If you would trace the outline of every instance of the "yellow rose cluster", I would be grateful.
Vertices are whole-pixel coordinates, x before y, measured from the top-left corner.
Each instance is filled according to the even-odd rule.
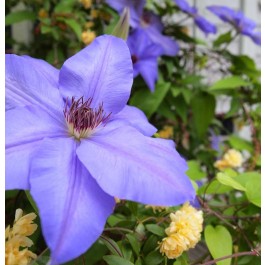
[[[32,260],[37,258],[36,254],[27,249],[33,245],[33,241],[27,237],[31,235],[37,230],[37,225],[32,222],[36,217],[36,213],[31,213],[23,216],[23,212],[21,209],[17,209],[15,215],[15,219],[12,229],[9,225],[5,231],[5,265],[27,265]]]
[[[173,259],[179,257],[183,252],[195,247],[195,246],[199,241],[201,237],[201,233],[203,229],[203,214],[201,210],[196,209],[187,203],[185,203],[182,208],[174,213],[171,213],[170,216],[171,222],[169,227],[165,230],[167,237],[163,239],[160,245],[160,252],[166,255],[169,259]]]
[[[236,168],[241,166],[243,162],[243,158],[240,152],[234,149],[229,149],[224,155],[222,159],[216,161],[214,165],[217,169],[222,170],[226,168]]]

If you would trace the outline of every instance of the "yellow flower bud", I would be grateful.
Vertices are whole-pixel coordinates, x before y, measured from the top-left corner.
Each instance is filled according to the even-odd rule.
[[[39,18],[47,18],[48,16],[48,12],[44,9],[43,8],[39,10],[38,15]]]
[[[174,133],[173,131],[173,127],[171,126],[165,125],[167,126],[164,126],[162,130],[158,131],[158,134],[160,138],[163,138],[168,139],[172,138]]]
[[[89,45],[96,37],[96,35],[94,31],[92,31],[86,30],[88,31],[84,31],[81,36],[82,40],[84,44]]]
[[[89,9],[90,8],[92,4],[92,0],[79,0],[79,1],[83,6],[85,9]]]
[[[95,24],[91,21],[85,23],[85,28],[88,29],[92,28],[94,25]]]
[[[94,9],[93,10],[92,9],[90,14],[93,19],[97,18],[99,15],[99,11]]]

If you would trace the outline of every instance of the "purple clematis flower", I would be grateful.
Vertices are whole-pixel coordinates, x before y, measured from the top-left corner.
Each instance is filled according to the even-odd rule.
[[[153,43],[161,46],[163,50],[163,55],[174,56],[179,52],[179,47],[177,43],[171,37],[163,35],[162,32],[164,28],[160,18],[151,11],[144,11],[144,8],[146,1],[140,0],[106,0],[107,3],[119,13],[121,14],[125,7],[129,7],[131,16],[130,23],[131,27],[135,29],[142,28],[146,33]]]
[[[127,41],[128,46],[130,50],[133,64],[134,76],[135,77],[140,74],[143,78],[150,89],[153,92],[155,88],[155,83],[157,79],[158,75],[158,71],[157,60],[159,56],[163,54],[163,50],[160,45],[154,44],[148,37],[142,29],[136,29],[129,37]]]
[[[261,45],[261,41],[260,32],[255,31],[256,26],[257,26],[256,22],[246,17],[245,16],[241,11],[237,11],[228,7],[224,6],[219,6],[215,5],[213,6],[208,6],[207,9],[217,16],[223,21],[229,23],[234,26],[237,31],[238,32],[244,35],[248,36],[252,39],[255,44]]]
[[[213,33],[214,35],[217,31],[216,26],[214,25],[203,17],[198,14],[198,11],[196,7],[191,7],[187,1],[185,0],[175,0],[175,2],[179,8],[180,9],[184,12],[188,14],[192,17],[193,17],[196,25],[206,34]]]
[[[179,49],[177,42],[170,37],[162,34],[164,27],[162,23],[160,18],[157,15],[150,11],[143,11],[138,28],[141,28],[148,36],[152,42],[160,46],[163,50],[163,54],[169,56],[174,56],[178,53]]]
[[[126,6],[127,7],[128,7],[130,11],[130,25],[133,27],[137,27],[137,26],[140,22],[140,18],[144,7],[146,3],[146,0],[106,0],[107,4],[117,11],[120,15]]]
[[[60,264],[80,256],[95,242],[102,232],[107,218],[114,210],[114,197],[155,205],[177,205],[193,199],[195,195],[193,188],[185,172],[187,168],[186,161],[176,152],[173,141],[150,138],[156,130],[139,109],[126,105],[131,89],[133,72],[130,52],[124,40],[111,36],[103,36],[95,39],[93,43],[66,61],[59,71],[43,61],[24,56],[6,55],[6,189],[29,189],[39,209],[43,234],[47,244],[51,250],[51,264]]]

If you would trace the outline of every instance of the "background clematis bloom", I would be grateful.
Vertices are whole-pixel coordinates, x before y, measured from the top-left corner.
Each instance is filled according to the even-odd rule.
[[[119,38],[104,35],[95,39],[93,43],[66,61],[59,71],[46,62],[25,56],[6,55],[6,189],[29,189],[39,209],[42,230],[47,244],[51,251],[51,264],[60,264],[76,258],[86,251],[97,239],[103,231],[106,220],[113,211],[115,203],[114,196],[147,204],[164,206],[177,205],[194,199],[195,193],[191,183],[185,173],[187,165],[177,152],[173,142],[168,140],[151,138],[156,130],[139,109],[125,105],[129,98],[133,77],[133,72],[130,52],[125,42]]]
[[[146,1],[140,0],[107,0],[106,2],[120,14],[121,14],[124,8],[127,7],[130,9],[130,17],[131,15],[130,23],[131,27],[135,29],[142,29],[153,43],[157,45],[160,45],[163,50],[163,55],[174,56],[178,53],[179,49],[177,42],[170,37],[162,34],[164,27],[159,16],[155,15],[152,11],[145,11],[144,8]],[[142,45],[139,42],[138,45]]]
[[[175,40],[168,36],[162,34],[164,27],[162,23],[160,18],[152,12],[150,11],[143,11],[138,28],[141,28],[153,43],[160,46],[163,50],[163,55],[171,56],[175,56],[178,53],[179,49],[178,43]]]
[[[196,7],[191,7],[187,1],[185,0],[175,0],[175,2],[179,8],[179,9],[193,17],[194,19],[195,24],[207,35],[207,34],[211,33],[215,34],[217,31],[216,26],[203,17],[198,14],[198,11]]]
[[[120,15],[122,13],[125,7],[128,7],[130,11],[130,25],[133,27],[137,27],[140,21],[140,17],[142,13],[144,7],[146,3],[146,1],[144,0],[106,0],[107,4],[117,11]]]
[[[254,31],[257,26],[256,22],[246,17],[245,16],[241,11],[237,11],[235,10],[225,6],[220,6],[214,5],[212,6],[208,6],[207,9],[217,16],[223,21],[229,23],[234,26],[237,31],[243,35],[249,36],[253,41],[255,43],[259,45],[261,45],[261,39],[260,32]]]
[[[134,77],[140,74],[143,78],[152,92],[155,88],[155,83],[157,79],[158,75],[158,71],[157,60],[160,55],[163,54],[163,50],[160,45],[154,44],[148,37],[145,32],[140,29],[136,29],[129,37],[127,41],[128,46],[130,50],[133,64],[134,73]]]

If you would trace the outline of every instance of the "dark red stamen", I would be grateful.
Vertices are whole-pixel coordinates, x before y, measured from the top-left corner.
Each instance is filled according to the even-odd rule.
[[[138,57],[136,55],[132,55],[131,58],[134,65],[138,60]]]
[[[104,111],[103,104],[102,102],[97,108],[91,108],[92,98],[87,99],[85,102],[83,96],[77,100],[73,97],[70,104],[69,104],[67,99],[64,110],[64,115],[70,131],[75,137],[79,139],[88,136],[89,133],[101,124],[106,123],[111,114],[106,115]]]
[[[142,20],[147,24],[150,24],[151,20],[150,14],[148,12],[144,12],[142,16]]]

